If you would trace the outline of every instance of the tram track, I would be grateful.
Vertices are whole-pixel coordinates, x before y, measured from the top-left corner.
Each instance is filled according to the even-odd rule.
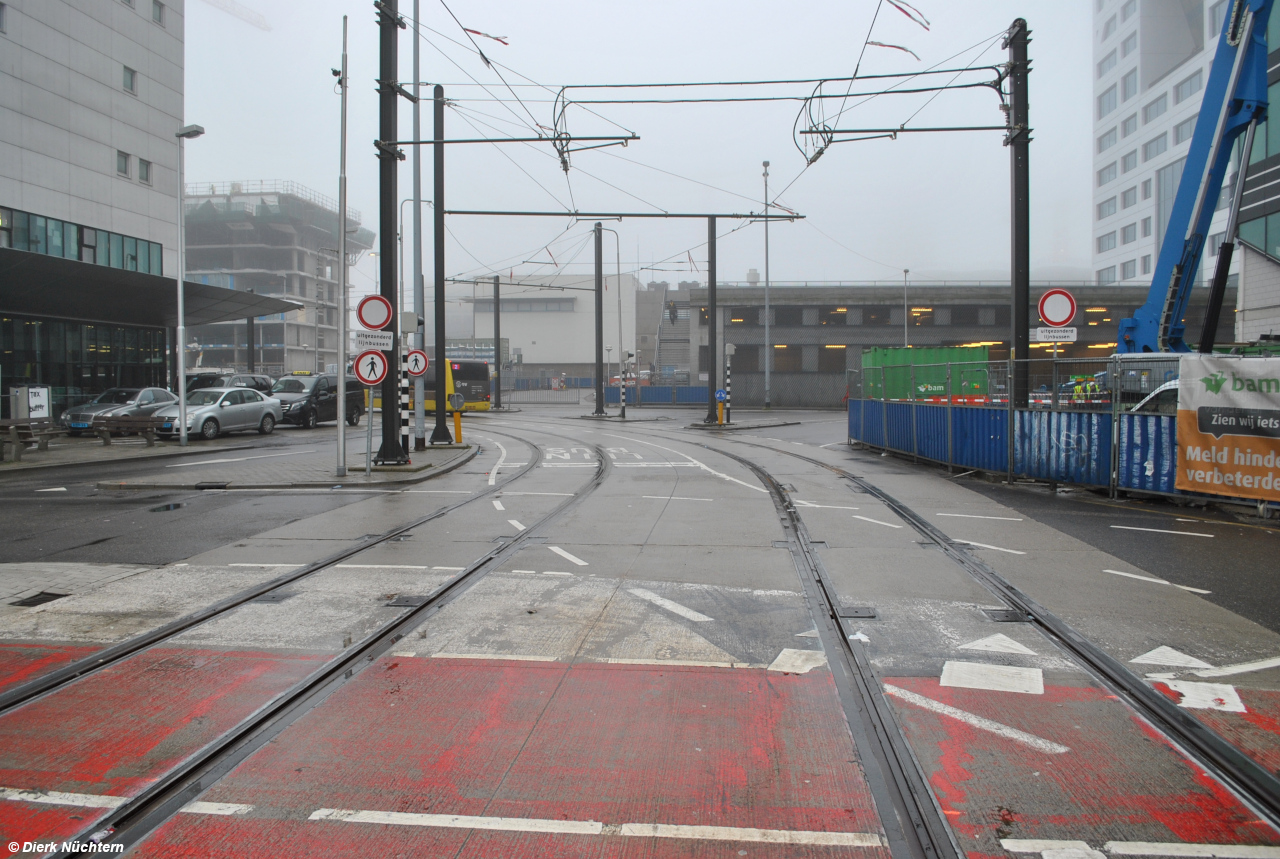
[[[731,437],[732,443],[758,448],[797,459],[835,473],[849,482],[851,490],[875,497],[979,583],[1079,663],[1089,675],[1130,706],[1194,762],[1205,769],[1273,825],[1280,826],[1280,779],[1144,682],[1113,657],[1009,581],[914,510],[868,480],[832,464],[802,454]],[[841,637],[842,650],[859,662],[862,681],[874,688],[877,709],[889,714],[885,730],[892,726],[894,736],[906,742],[891,715],[880,681],[876,678],[860,644],[844,633]],[[807,538],[795,506],[784,502],[785,518],[795,521],[796,542],[818,581],[822,581],[820,561],[806,545]],[[781,493],[781,485],[762,467],[748,459],[705,444],[698,445],[736,460],[756,473],[772,490]],[[840,626],[841,620],[832,609],[835,604],[823,583],[822,608],[829,622]],[[775,496],[775,504],[787,499],[782,494]]]
[[[602,445],[592,445],[597,458],[595,473],[577,491],[523,531],[485,553],[411,609],[382,624],[303,679],[265,703],[238,724],[159,777],[149,787],[100,818],[74,838],[63,843],[70,848],[50,855],[74,856],[97,844],[122,844],[126,850],[168,820],[287,727],[320,704],[482,578],[538,536],[541,530],[587,499],[602,484],[610,470],[610,459]],[[513,478],[455,504],[340,553],[344,559],[470,502],[500,491],[539,465],[540,457],[531,455],[528,463]],[[315,571],[312,565],[288,579],[294,581]],[[526,439],[518,439],[541,454],[540,447]],[[337,564],[333,556],[315,564]],[[289,582],[277,581],[272,587],[277,588]]]

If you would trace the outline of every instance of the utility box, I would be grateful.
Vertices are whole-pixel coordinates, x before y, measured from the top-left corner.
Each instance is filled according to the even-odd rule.
[[[14,389],[11,393],[11,417],[16,420],[52,420],[52,413],[50,387],[46,386],[23,386]]]
[[[873,399],[904,400],[944,400],[948,397],[985,397],[988,391],[988,350],[986,346],[969,347],[946,347],[894,348],[876,347],[864,349],[862,359],[863,397]],[[950,385],[948,385],[948,364],[950,369]]]

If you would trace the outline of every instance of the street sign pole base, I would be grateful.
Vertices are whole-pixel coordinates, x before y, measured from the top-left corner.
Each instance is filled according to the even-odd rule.
[[[433,430],[430,440],[430,444],[453,444],[453,439],[447,428],[436,426]]]
[[[377,455],[374,460],[374,464],[382,466],[389,465],[402,465],[409,464],[409,459],[398,440],[395,444],[391,445],[389,450],[385,443],[379,450]]]

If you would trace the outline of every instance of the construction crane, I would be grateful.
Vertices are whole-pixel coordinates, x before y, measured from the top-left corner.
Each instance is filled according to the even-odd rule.
[[[1147,300],[1132,316],[1119,322],[1118,353],[1187,352],[1184,317],[1233,148],[1239,136],[1244,135],[1223,244],[1220,249],[1198,349],[1211,352],[1227,280],[1244,181],[1257,123],[1267,117],[1267,26],[1274,0],[1232,0],[1226,13],[1185,164],[1162,241]]]

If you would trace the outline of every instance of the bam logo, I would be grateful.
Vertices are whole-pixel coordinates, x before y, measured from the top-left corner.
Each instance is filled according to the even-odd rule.
[[[1232,372],[1232,390],[1265,393],[1280,393],[1280,379],[1270,378],[1241,378]],[[1222,382],[1218,381],[1220,387]]]
[[[1217,372],[1210,376],[1204,377],[1200,380],[1204,383],[1207,391],[1216,394],[1220,394],[1226,378],[1222,372]]]

